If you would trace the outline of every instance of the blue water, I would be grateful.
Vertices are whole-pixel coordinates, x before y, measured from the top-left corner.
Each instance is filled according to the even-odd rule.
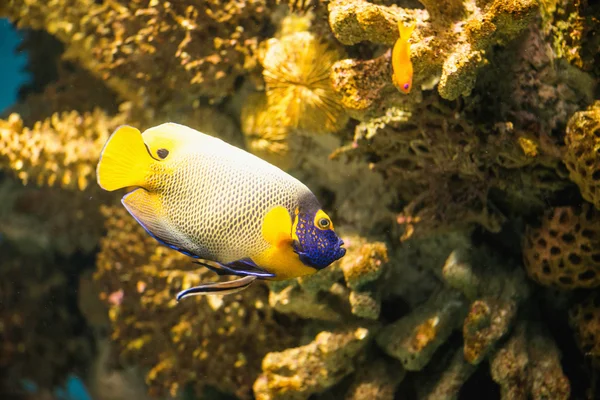
[[[17,47],[21,42],[22,38],[18,31],[14,29],[10,22],[6,19],[0,17],[0,113],[16,102],[19,88],[29,80],[29,74],[24,69],[28,60],[26,52],[18,52]]]
[[[71,374],[63,387],[59,387],[54,390],[54,397],[58,400],[92,400],[83,382],[77,377]],[[24,390],[31,393],[36,393],[38,389],[37,385],[33,382],[25,379],[22,383]]]

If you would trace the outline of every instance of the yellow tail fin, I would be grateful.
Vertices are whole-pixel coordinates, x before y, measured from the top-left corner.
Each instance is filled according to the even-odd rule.
[[[406,41],[409,39],[413,32],[416,26],[416,23],[414,22],[410,25],[404,25],[399,19],[398,23],[398,27],[400,36],[401,39]]]
[[[130,126],[125,125],[116,129],[110,137],[102,150],[99,162],[97,166],[97,181],[100,187],[108,191],[112,191],[126,187],[145,187],[146,183],[146,177],[149,171],[150,164],[154,161],[148,152],[139,130]]]

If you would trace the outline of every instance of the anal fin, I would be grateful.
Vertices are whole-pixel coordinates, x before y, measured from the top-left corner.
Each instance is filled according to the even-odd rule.
[[[194,247],[187,237],[172,227],[157,196],[149,192],[142,188],[139,188],[123,196],[122,203],[127,210],[148,233],[148,234],[161,243],[186,255],[195,258],[200,257],[189,250]]]
[[[176,297],[177,301],[179,301],[184,298],[196,295],[209,295],[213,294],[220,295],[232,294],[245,289],[251,285],[258,277],[252,276],[243,276],[245,277],[230,281],[213,283],[209,283],[193,287],[179,292]]]
[[[213,261],[218,267],[199,261],[194,262],[205,267],[216,273],[217,275],[222,276],[232,275],[239,276],[254,276],[258,278],[271,278],[275,277],[275,273],[271,273],[260,267],[249,258],[246,258],[235,261],[226,264]]]

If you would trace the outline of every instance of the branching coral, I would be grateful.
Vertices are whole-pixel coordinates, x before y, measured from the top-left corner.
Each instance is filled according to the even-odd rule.
[[[417,21],[417,29],[412,37],[411,56],[415,72],[414,81],[415,87],[439,78],[438,91],[444,99],[454,99],[471,94],[478,70],[487,62],[485,53],[494,45],[506,43],[517,36],[531,21],[537,10],[537,2],[533,0],[509,1],[502,0],[480,3],[468,3],[424,2],[425,10],[381,6],[363,1],[338,0],[329,3],[329,19],[332,30],[340,42],[350,45],[366,41],[392,46],[398,37],[397,21]],[[334,67],[333,78],[336,90],[349,99],[344,105],[354,104],[353,110],[358,111],[377,107],[383,100],[385,94],[384,85],[392,86],[389,62],[390,52],[380,56],[381,61],[366,62],[344,61]],[[353,85],[361,79],[352,79],[352,75],[373,76],[380,83]],[[352,101],[355,96],[367,100],[357,104]],[[388,82],[383,81],[383,75],[388,75]]]
[[[400,360],[407,370],[421,370],[428,364],[437,348],[446,341],[452,332],[462,326],[464,339],[463,356],[466,362],[475,365],[479,364],[493,349],[497,342],[509,332],[515,319],[518,307],[527,297],[528,292],[527,287],[518,271],[510,272],[504,271],[482,259],[467,260],[463,250],[458,249],[449,256],[443,268],[443,276],[448,286],[435,294],[424,304],[405,317],[383,329],[377,338],[377,342],[387,353]]]
[[[56,0],[40,3],[11,0],[0,8],[0,13],[18,22],[19,27],[29,27],[46,30],[57,37],[67,45],[67,57],[74,59],[105,79],[109,85],[126,99],[134,100],[139,104],[149,103],[155,106],[168,99],[180,96],[191,102],[199,95],[218,97],[230,94],[237,78],[256,65],[255,57],[259,34],[268,21],[270,9],[266,1],[260,0],[222,2],[217,0],[188,4],[184,2],[149,2],[74,0]]]
[[[396,322],[385,327],[377,337],[378,344],[390,355],[400,360],[406,370],[420,370],[428,364],[435,351],[445,342],[453,331],[460,326],[466,314],[466,305],[460,293],[452,290],[446,290],[435,294],[427,302],[416,309],[410,314]]]
[[[597,251],[600,245],[600,233],[597,228],[600,215],[587,204],[579,209],[568,207],[560,207],[549,211],[543,218],[541,227],[537,228],[529,227],[523,245],[523,251],[524,263],[530,276],[540,284],[566,289],[581,288],[592,288],[600,285],[600,255]]]
[[[390,400],[394,399],[396,387],[405,377],[402,367],[386,361],[380,360],[373,362],[367,360],[364,364],[358,367],[354,383],[348,390],[346,394],[345,400],[360,400],[364,399],[383,400]]]
[[[71,189],[85,190],[95,179],[95,165],[102,147],[114,129],[125,122],[123,116],[112,118],[108,116],[99,108],[90,113],[66,112],[62,114],[56,114],[44,121],[38,122],[31,128],[24,128],[22,121],[17,114],[13,114],[5,121],[0,121],[0,155],[3,165],[12,169],[25,184],[31,181],[40,185],[56,186]]]

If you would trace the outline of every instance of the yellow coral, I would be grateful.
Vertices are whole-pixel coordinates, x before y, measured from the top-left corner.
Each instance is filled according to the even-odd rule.
[[[124,98],[140,104],[159,104],[175,95],[191,100],[201,95],[219,98],[231,93],[237,78],[256,66],[256,50],[260,33],[271,16],[271,4],[264,0],[245,0],[242,5],[238,0],[207,0],[193,3],[179,2],[111,0],[103,2],[91,0],[51,0],[39,2],[9,0],[1,9],[2,13],[18,23],[21,28],[43,29],[54,35],[67,45],[66,57],[77,60],[98,76],[106,80],[107,84]]]
[[[11,168],[24,183],[34,182],[39,185],[56,186],[72,189],[85,190],[95,180],[95,168],[101,149],[111,132],[119,125],[123,123],[122,117],[111,118],[98,108],[92,112],[81,114],[74,111],[58,114],[37,123],[31,128],[25,128],[19,115],[13,114],[6,120],[0,120],[0,165]]]
[[[570,173],[570,179],[579,186],[583,198],[592,203],[600,210],[600,106],[600,101],[597,101],[586,110],[575,113],[570,119],[567,126],[567,133],[565,138],[566,150],[564,158],[566,166]]]
[[[266,86],[266,90],[269,112],[276,115],[281,125],[290,128],[305,130],[312,133],[336,132],[346,125],[348,118],[339,101],[339,97],[332,88],[329,76],[331,67],[341,56],[339,52],[309,32],[297,32],[283,37],[269,39],[264,43],[259,59],[264,69],[263,74]]]
[[[267,354],[262,363],[263,373],[254,384],[254,391],[257,400],[267,400],[304,399],[338,383],[344,377],[354,371],[354,365],[351,359],[370,342],[371,331],[362,327],[350,327],[339,331],[333,332],[324,331],[318,334],[312,342],[304,346],[288,349],[282,352]]]

